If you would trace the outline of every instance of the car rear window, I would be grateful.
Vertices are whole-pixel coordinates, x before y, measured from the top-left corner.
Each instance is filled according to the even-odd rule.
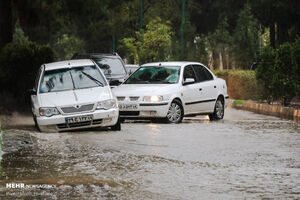
[[[101,58],[95,59],[96,62],[106,76],[121,75],[125,75],[126,73],[125,69],[124,68],[123,64],[120,59],[116,58],[105,57]]]

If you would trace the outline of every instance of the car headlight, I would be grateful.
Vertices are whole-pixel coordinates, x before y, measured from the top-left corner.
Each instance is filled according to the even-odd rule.
[[[97,109],[99,110],[100,109],[108,110],[109,109],[117,107],[117,104],[115,99],[109,99],[104,101],[98,102],[98,104],[96,108]]]
[[[145,96],[143,100],[145,102],[159,102],[163,100],[163,96],[159,96],[156,95],[152,96]]]
[[[58,108],[52,107],[41,107],[39,110],[39,112],[41,116],[51,117],[51,116],[60,114],[60,112],[56,109]]]

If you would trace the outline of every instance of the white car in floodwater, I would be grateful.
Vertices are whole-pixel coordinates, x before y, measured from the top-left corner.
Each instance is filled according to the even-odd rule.
[[[111,90],[111,89],[103,73],[93,61],[88,59],[82,59],[80,60],[73,60],[57,62],[42,65],[39,71],[34,88],[30,90],[32,106],[32,111],[35,124],[40,131],[47,132],[53,132],[94,127],[111,127],[112,130],[120,130],[121,128],[119,117],[119,110],[117,105],[117,101]]]
[[[121,85],[113,89],[118,101],[121,118],[163,118],[170,123],[180,123],[184,116],[209,115],[210,120],[218,120],[223,118],[224,114],[224,110],[227,105],[229,97],[227,93],[227,88],[225,80],[218,78],[206,67],[203,64],[195,62],[160,62],[144,64],[136,71]]]

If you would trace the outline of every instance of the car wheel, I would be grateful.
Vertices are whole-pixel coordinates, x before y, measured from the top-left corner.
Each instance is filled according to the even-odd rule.
[[[218,120],[223,119],[224,115],[224,104],[222,100],[220,99],[222,98],[218,98],[215,105],[214,111],[215,112],[209,115],[210,120]]]
[[[37,123],[37,120],[35,115],[33,114],[32,114],[35,127],[40,133],[41,131]]]
[[[111,130],[116,131],[120,131],[121,129],[121,121],[119,117],[117,123],[113,126],[111,126]]]
[[[125,118],[120,118],[120,122],[123,123],[125,122]]]
[[[183,108],[180,102],[181,101],[179,101],[175,99],[171,104],[169,108],[167,113],[166,120],[169,123],[180,123],[182,120],[184,115],[183,110]]]

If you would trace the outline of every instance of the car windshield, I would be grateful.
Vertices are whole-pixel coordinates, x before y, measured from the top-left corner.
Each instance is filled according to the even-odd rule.
[[[76,67],[68,69],[61,69],[51,70],[45,71],[44,75],[41,82],[40,89],[40,93],[54,92],[61,91],[77,89],[89,88],[92,87],[105,86],[106,84],[105,80],[101,74],[98,68],[94,65],[92,66],[88,66]]]
[[[105,58],[100,58],[96,60],[96,62],[106,76],[123,75],[127,74],[122,63],[120,59],[116,58],[104,57]]]
[[[135,71],[134,74],[127,79],[124,84],[173,84],[178,82],[180,71],[180,67],[176,66],[172,67],[168,66],[152,67],[148,66],[150,67],[142,67]]]

